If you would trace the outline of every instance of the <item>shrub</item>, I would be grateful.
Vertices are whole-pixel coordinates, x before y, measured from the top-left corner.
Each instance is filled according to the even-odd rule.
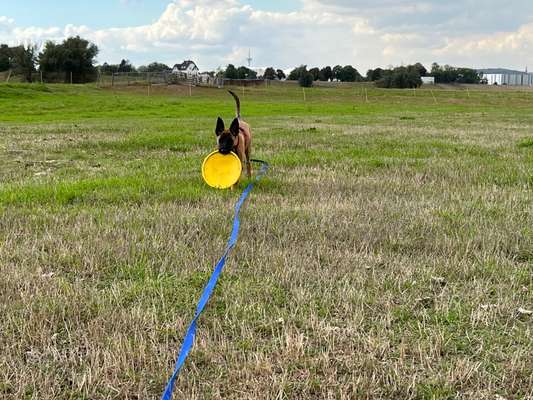
[[[314,79],[314,78],[313,74],[308,71],[303,71],[305,72],[302,72],[298,80],[299,81],[299,85],[303,87],[312,87]]]

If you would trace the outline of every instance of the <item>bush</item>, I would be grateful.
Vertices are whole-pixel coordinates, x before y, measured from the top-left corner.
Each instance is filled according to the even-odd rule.
[[[313,74],[308,71],[305,71],[301,73],[299,78],[298,81],[300,86],[303,87],[312,87],[314,79],[314,78]]]
[[[416,88],[422,85],[422,81],[419,73],[416,68],[408,67],[398,67],[391,70],[383,71],[383,77],[375,83],[378,87],[387,88]]]

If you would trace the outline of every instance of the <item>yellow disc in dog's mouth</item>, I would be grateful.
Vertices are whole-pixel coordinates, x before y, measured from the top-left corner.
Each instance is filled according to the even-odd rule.
[[[214,151],[206,157],[202,165],[202,174],[203,178],[208,185],[214,188],[221,189],[225,189],[230,187],[235,184],[239,180],[242,170],[242,164],[238,156],[234,152],[224,155],[218,151]]]

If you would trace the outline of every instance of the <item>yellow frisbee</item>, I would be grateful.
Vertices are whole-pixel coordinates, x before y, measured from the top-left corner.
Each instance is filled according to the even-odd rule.
[[[242,164],[239,158],[235,153],[231,152],[225,155],[218,151],[214,151],[205,158],[202,165],[202,177],[209,186],[220,189],[225,189],[230,187],[238,181],[242,172]]]

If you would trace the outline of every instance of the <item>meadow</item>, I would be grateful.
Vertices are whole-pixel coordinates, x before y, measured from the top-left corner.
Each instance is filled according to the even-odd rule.
[[[236,89],[241,97],[243,118],[253,125],[254,141],[252,156],[269,161],[272,169],[253,191],[242,213],[240,240],[199,323],[196,342],[176,384],[175,399],[532,399],[533,393],[533,131],[533,90],[454,87],[414,90],[381,90],[365,85],[305,89],[287,86]],[[225,90],[182,87],[141,87],[97,89],[93,86],[0,84],[0,399],[159,399],[201,292],[229,237],[234,204],[241,191],[217,191],[206,187],[200,176],[201,161],[215,146],[214,125],[219,114],[228,122],[234,115],[234,102]]]

